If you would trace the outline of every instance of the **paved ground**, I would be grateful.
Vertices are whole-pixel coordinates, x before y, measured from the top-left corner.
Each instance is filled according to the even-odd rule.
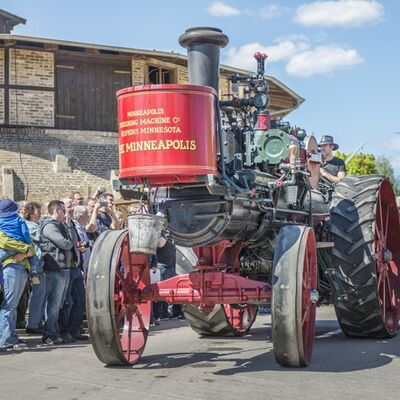
[[[331,308],[325,307],[319,310],[316,342],[312,365],[305,369],[285,369],[275,363],[270,340],[270,318],[264,315],[259,315],[250,335],[244,338],[200,338],[182,321],[167,321],[151,333],[145,353],[139,365],[126,368],[105,368],[96,358],[90,345],[85,343],[53,348],[39,346],[38,338],[29,337],[29,347],[25,350],[0,354],[0,400],[37,399],[43,400],[112,399],[168,399],[219,400],[243,398],[247,400],[283,399],[333,399],[337,400],[352,399],[383,399],[388,400],[400,398],[400,336],[391,340],[366,340],[346,338],[339,330]]]

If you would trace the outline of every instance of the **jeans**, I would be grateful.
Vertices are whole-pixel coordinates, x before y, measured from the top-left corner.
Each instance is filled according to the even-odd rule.
[[[26,269],[21,265],[12,263],[3,268],[4,288],[4,297],[0,307],[0,348],[18,343],[18,339],[15,333],[17,312],[17,307],[21,296],[24,290],[28,276]]]
[[[166,302],[162,301],[160,307],[159,305],[158,311],[161,315],[161,318],[165,318],[169,316],[177,316],[181,314],[181,309],[180,305],[175,305],[171,306]],[[176,276],[176,266],[168,266],[164,264],[160,263],[158,263],[158,268],[160,269],[161,273],[161,280],[163,281],[171,278]]]
[[[68,291],[62,308],[60,312],[59,321],[60,329],[61,333],[65,333],[69,332],[73,335],[80,333],[80,328],[83,318],[85,310],[85,290],[83,274],[80,268],[70,268],[70,279]]]
[[[43,320],[46,298],[46,274],[43,272],[38,274],[38,276],[40,283],[36,285],[32,285],[32,289],[29,301],[29,315],[27,324],[26,328],[33,329],[40,328]]]
[[[60,331],[58,323],[59,312],[64,302],[68,288],[70,276],[70,270],[62,270],[60,271],[50,271],[46,272],[47,283],[46,294],[47,292],[46,319],[44,329],[44,337],[56,336],[56,337],[60,335]]]

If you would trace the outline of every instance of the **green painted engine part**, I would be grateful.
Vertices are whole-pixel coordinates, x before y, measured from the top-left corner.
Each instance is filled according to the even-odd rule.
[[[277,129],[271,129],[267,131],[259,130],[246,132],[246,156],[245,165],[253,165],[259,163],[265,162],[269,164],[278,164],[289,157],[288,146],[292,141],[284,131]]]

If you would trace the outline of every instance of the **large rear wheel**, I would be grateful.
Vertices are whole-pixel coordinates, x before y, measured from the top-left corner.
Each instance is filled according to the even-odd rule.
[[[274,269],[272,282],[273,286],[272,295],[272,336],[275,358],[280,365],[287,367],[303,367],[309,364],[313,350],[316,318],[316,304],[318,299],[317,284],[317,267],[316,244],[313,228],[304,226],[283,226],[278,237],[278,244],[274,257]]]
[[[332,251],[332,261],[335,273],[332,277],[335,283],[334,300],[336,313],[342,330],[350,336],[382,338],[395,336],[398,327],[400,315],[399,309],[400,269],[400,227],[397,207],[392,187],[389,181],[383,177],[375,176],[345,177],[336,187],[331,210],[331,225],[330,229],[335,246]]]
[[[129,252],[128,231],[107,231],[98,238],[95,244],[88,272],[87,287],[87,302],[88,324],[94,350],[98,358],[107,365],[118,365],[135,364],[140,358],[145,347],[149,330],[151,307],[151,301],[139,303],[139,292],[150,283],[149,269],[147,263],[147,257],[143,255],[136,255]]]

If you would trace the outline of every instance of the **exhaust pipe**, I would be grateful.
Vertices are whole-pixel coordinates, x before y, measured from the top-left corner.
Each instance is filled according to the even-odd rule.
[[[180,45],[187,49],[188,59],[189,83],[192,84],[212,87],[219,93],[219,70],[220,48],[224,47],[228,44],[229,40],[228,36],[223,33],[221,29],[209,27],[194,27],[188,29],[180,36],[179,41]]]

